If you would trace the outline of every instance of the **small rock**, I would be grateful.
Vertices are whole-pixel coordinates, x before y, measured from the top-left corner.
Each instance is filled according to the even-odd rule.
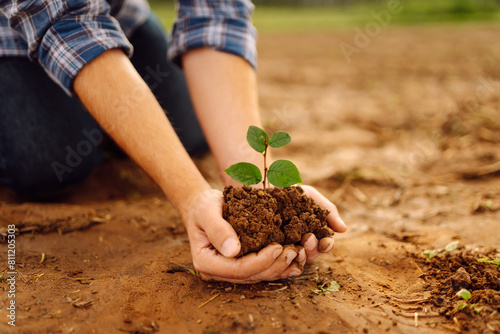
[[[456,272],[455,274],[451,276],[451,281],[453,286],[457,288],[468,288],[472,283],[471,278],[468,272],[462,267],[460,267]]]

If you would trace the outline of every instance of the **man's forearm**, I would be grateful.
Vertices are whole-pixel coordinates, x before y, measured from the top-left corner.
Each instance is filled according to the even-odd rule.
[[[85,106],[106,131],[160,186],[183,216],[186,211],[191,199],[199,193],[210,188],[199,172],[180,142],[157,100],[122,51],[115,49],[106,52],[85,66],[76,77],[74,84],[75,91]]]
[[[256,73],[250,64],[240,57],[206,48],[200,48],[187,52],[182,59],[185,73],[195,109],[208,142],[217,162],[220,171],[225,184],[232,184],[236,183],[222,171],[234,163],[243,161],[255,163],[258,167],[262,165],[262,157],[248,146],[246,139],[246,133],[249,125],[261,126],[261,122],[258,107]]]

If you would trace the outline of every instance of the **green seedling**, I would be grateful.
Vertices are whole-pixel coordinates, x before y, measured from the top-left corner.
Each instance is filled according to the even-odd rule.
[[[467,307],[468,305],[466,301],[462,300],[460,300],[457,304],[457,308],[460,312],[461,311]]]
[[[200,273],[196,270],[190,269],[188,269],[188,273],[194,276],[201,277]]]
[[[473,309],[476,313],[480,313],[482,309],[478,307],[476,307],[476,304],[472,304],[468,305],[467,300],[471,299],[472,295],[471,292],[466,289],[462,289],[456,293],[456,296],[460,297],[463,299],[458,301],[457,306],[457,310],[461,311],[467,307],[469,307],[472,311]]]
[[[483,263],[489,264],[500,265],[500,258],[496,258],[490,259],[487,257],[483,257],[485,258],[481,258],[477,259],[478,262]]]
[[[338,292],[340,288],[339,282],[333,281],[329,283],[325,283],[318,285],[318,289],[314,290],[311,290],[312,293],[317,294],[330,294],[330,292]]]
[[[459,244],[459,241],[455,241],[450,243],[444,248],[443,254],[445,254],[452,251],[457,249]]]
[[[431,260],[436,254],[437,256],[438,250],[434,249],[435,250],[426,250],[422,252],[422,256],[423,256],[429,260]]]
[[[477,307],[476,304],[471,304],[469,307],[477,313],[479,314],[482,310],[482,308]]]
[[[422,256],[430,260],[436,255],[439,253],[441,253],[445,254],[454,250],[458,248],[459,242],[460,241],[454,241],[445,246],[445,248],[444,249],[440,249],[426,250],[422,252]]]
[[[283,188],[302,182],[300,174],[296,166],[291,161],[285,160],[278,160],[272,163],[268,168],[266,162],[268,147],[277,148],[285,146],[292,140],[289,134],[283,131],[277,131],[269,137],[265,131],[258,127],[254,126],[250,126],[247,132],[247,141],[252,148],[263,155],[264,165],[264,178],[258,167],[252,163],[244,162],[237,163],[224,170],[232,179],[244,185],[253,185],[262,182],[264,190],[266,189],[266,181],[275,186]]]
[[[472,295],[471,292],[466,289],[462,289],[456,293],[456,296],[460,297],[464,300],[468,300],[471,299]]]
[[[491,210],[493,205],[493,204],[492,200],[488,200],[486,201],[482,204],[480,205],[486,210]]]

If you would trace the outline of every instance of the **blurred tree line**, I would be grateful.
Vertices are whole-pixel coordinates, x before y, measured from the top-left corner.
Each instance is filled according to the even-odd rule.
[[[262,6],[299,6],[303,7],[310,6],[323,6],[334,7],[338,6],[340,7],[353,6],[363,4],[372,4],[374,5],[388,2],[388,0],[253,0],[252,2],[257,5]],[[462,12],[475,11],[479,9],[489,9],[500,6],[500,0],[424,0],[411,0],[414,3],[418,6],[419,4],[428,5],[433,3],[444,2],[451,6],[451,8],[458,12]],[[403,4],[410,1],[408,0],[398,0]]]
[[[433,5],[440,8],[447,7],[447,12],[464,13],[493,10],[492,9],[498,10],[500,7],[500,0],[393,0],[391,1],[400,1],[400,3],[404,5],[411,2],[412,6],[417,8],[421,7],[433,7]],[[364,5],[370,5],[379,6],[392,0],[253,0],[252,1],[255,5],[262,6],[285,7],[344,7]],[[175,2],[175,0],[148,0],[153,4],[162,4]]]
[[[264,5],[277,6],[339,6],[354,5],[366,3],[376,3],[385,2],[382,0],[254,0],[253,3],[260,6]]]

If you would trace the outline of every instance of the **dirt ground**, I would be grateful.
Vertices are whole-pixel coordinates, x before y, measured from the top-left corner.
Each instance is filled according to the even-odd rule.
[[[291,134],[293,142],[275,156],[288,158],[297,164],[305,183],[316,186],[337,205],[350,230],[344,234],[337,234],[335,250],[306,267],[304,274],[292,280],[246,285],[204,282],[187,270],[191,268],[188,240],[178,215],[156,186],[133,163],[123,158],[106,161],[85,184],[75,188],[63,203],[22,203],[8,190],[0,187],[0,225],[16,224],[21,233],[17,236],[16,331],[7,325],[7,285],[4,278],[0,284],[0,332],[5,333],[245,333],[500,333],[499,265],[476,262],[479,257],[499,258],[500,198],[500,25],[468,25],[456,26],[393,28],[384,30],[347,63],[338,46],[341,41],[353,44],[354,31],[318,34],[266,34],[259,37],[259,73],[262,114],[268,131],[283,129]],[[480,313],[469,307],[461,313],[453,309],[459,298],[454,294],[460,266],[471,276],[470,288]],[[212,157],[197,158],[197,164],[213,185],[222,189]],[[426,261],[420,254],[425,250],[440,249],[457,240],[458,249]],[[479,298],[474,284],[481,280],[474,275],[489,272],[480,282],[490,283],[487,301]],[[317,285],[336,281],[340,286],[338,292],[322,293]],[[0,253],[7,254],[6,243],[0,245]],[[7,269],[6,255],[0,269]]]

